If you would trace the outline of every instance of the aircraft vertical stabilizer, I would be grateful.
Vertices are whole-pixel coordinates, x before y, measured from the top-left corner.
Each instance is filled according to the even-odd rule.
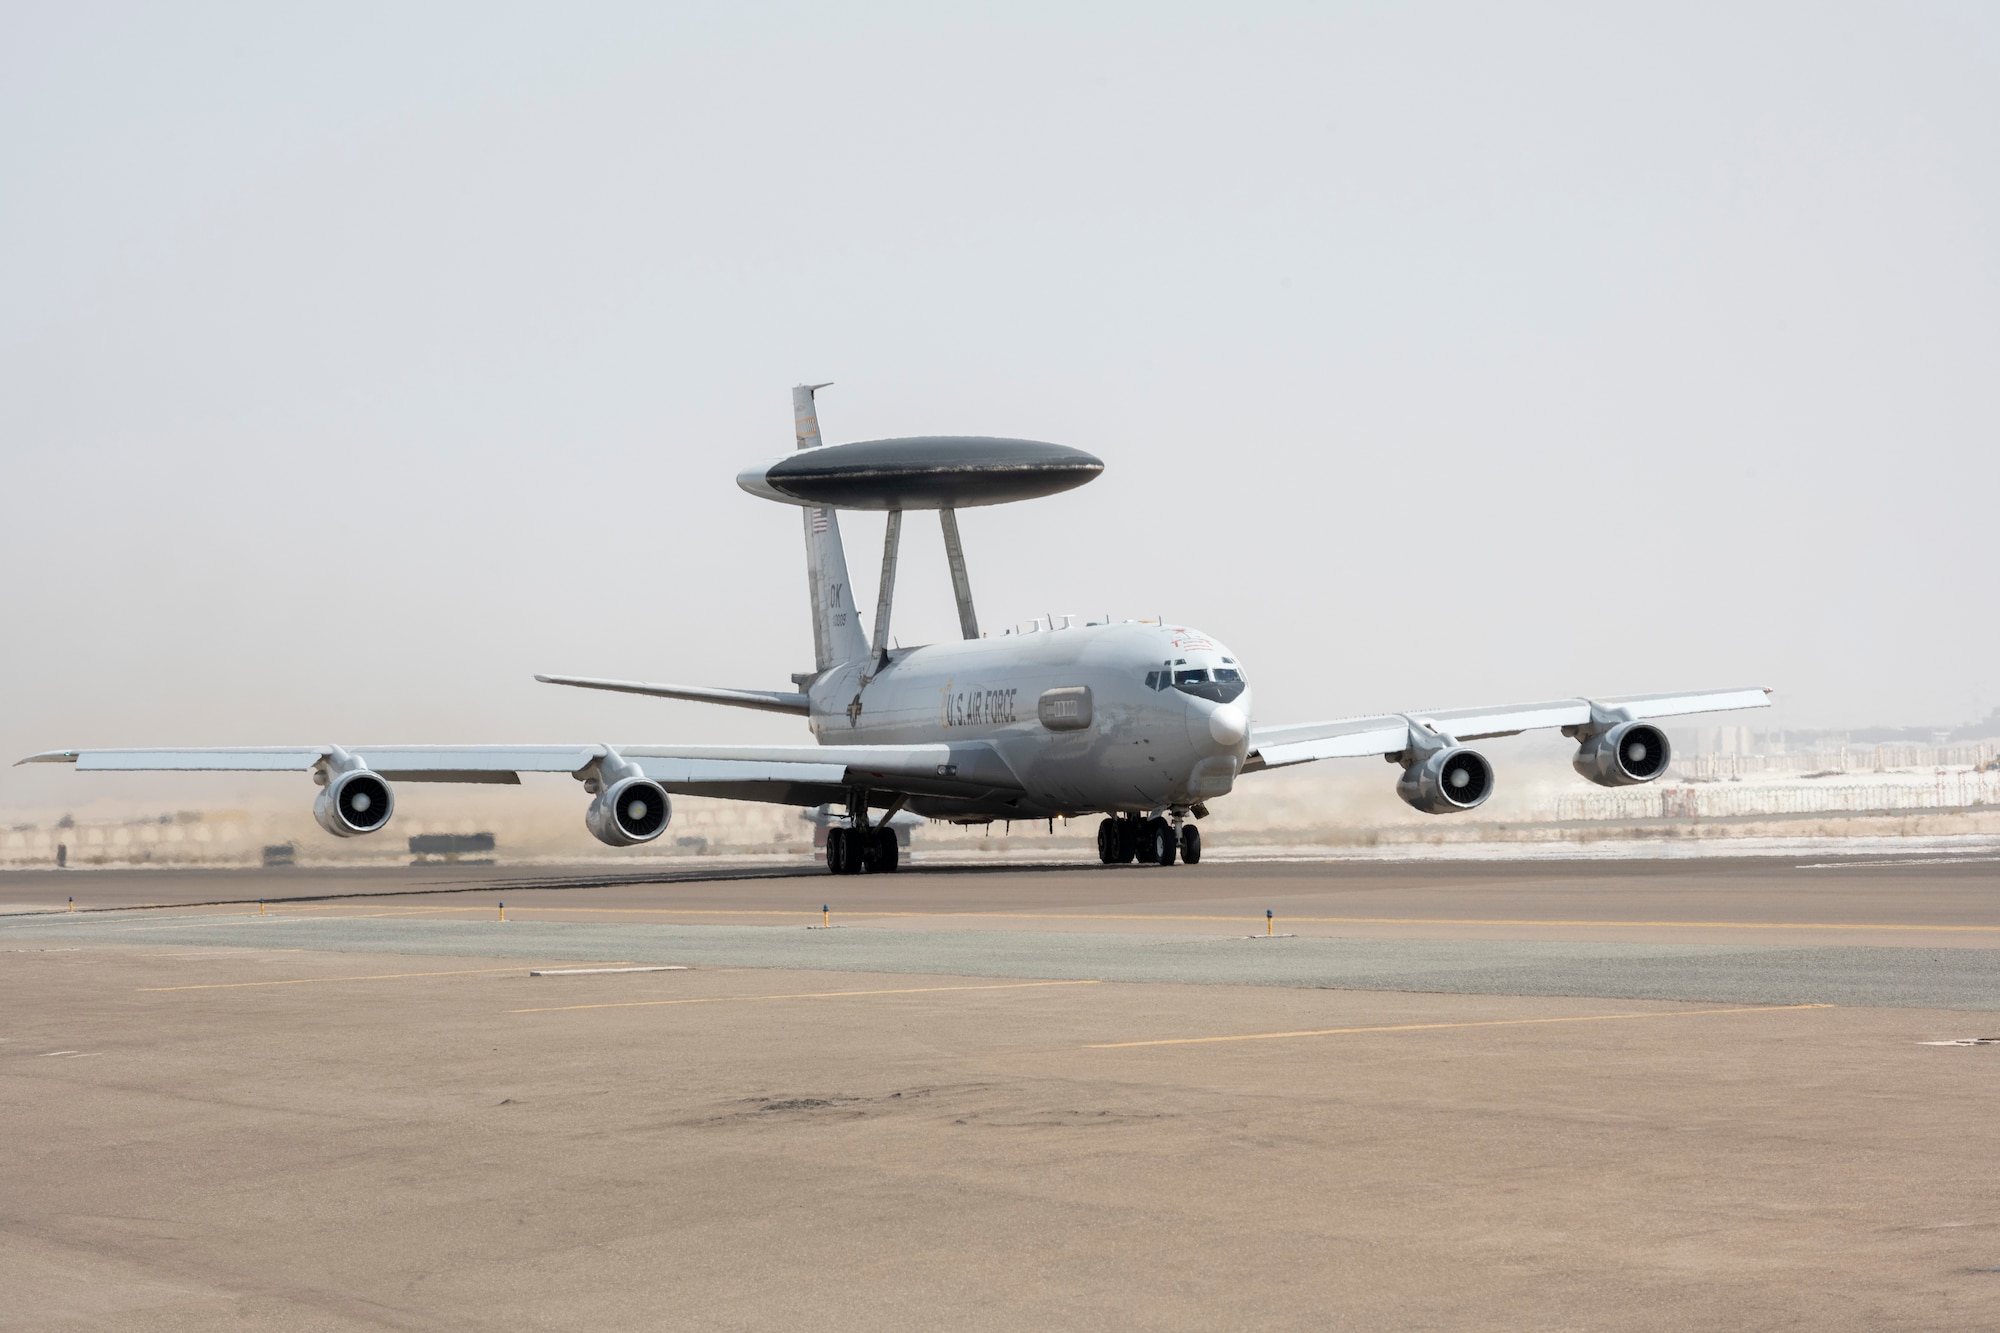
[[[815,646],[815,669],[822,671],[841,662],[862,660],[870,650],[856,611],[836,511],[829,507],[806,507],[803,512]],[[796,385],[793,390],[796,440],[799,450],[821,446],[814,395],[822,385]]]

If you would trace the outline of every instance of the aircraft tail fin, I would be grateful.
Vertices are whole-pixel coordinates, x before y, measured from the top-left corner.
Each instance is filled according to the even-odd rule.
[[[869,646],[856,611],[836,512],[832,508],[809,507],[802,509],[808,562],[808,573],[814,633],[816,671],[821,671],[843,662],[860,660],[868,656]],[[794,386],[793,395],[797,448],[815,448],[822,443],[816,413],[814,393],[826,384]]]

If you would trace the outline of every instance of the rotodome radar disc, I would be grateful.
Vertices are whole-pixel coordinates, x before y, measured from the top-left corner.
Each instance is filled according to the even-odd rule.
[[[957,508],[1005,503],[1061,493],[1090,481],[1103,471],[1103,461],[1083,450],[1047,442],[989,437],[928,436],[847,443],[800,451],[745,470],[738,477],[739,486],[762,497],[795,504],[871,510]]]

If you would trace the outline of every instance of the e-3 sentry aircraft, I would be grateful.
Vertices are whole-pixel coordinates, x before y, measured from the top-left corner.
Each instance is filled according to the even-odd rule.
[[[550,683],[796,714],[808,720],[815,746],[540,745],[306,745],[236,748],[62,750],[21,761],[71,764],[88,771],[309,771],[320,786],[314,816],[335,837],[375,834],[391,822],[394,782],[518,783],[520,772],[570,773],[585,785],[587,829],[612,847],[646,845],[668,828],[673,793],[845,810],[844,824],[829,831],[827,865],[834,874],[895,871],[899,848],[890,821],[902,810],[959,824],[1100,814],[1099,860],[1165,866],[1201,858],[1197,821],[1246,774],[1317,760],[1382,755],[1402,768],[1396,792],[1419,811],[1445,815],[1477,808],[1494,789],[1493,767],[1465,742],[1554,727],[1578,742],[1575,770],[1607,788],[1654,781],[1668,768],[1669,744],[1655,718],[1767,706],[1764,688],[1545,701],[1268,726],[1255,722],[1249,669],[1222,641],[1192,628],[1154,621],[1038,622],[1025,632],[980,633],[956,522],[956,509],[1050,495],[1089,482],[1104,465],[1085,451],[1035,441],[944,436],[823,445],[812,384],[793,389],[797,450],[738,475],[744,490],[803,509],[816,665],[784,692],[540,675]],[[889,629],[902,517],[922,508],[939,511],[963,639],[912,648],[891,647]],[[837,519],[840,509],[886,510],[886,538],[871,637],[862,633]]]

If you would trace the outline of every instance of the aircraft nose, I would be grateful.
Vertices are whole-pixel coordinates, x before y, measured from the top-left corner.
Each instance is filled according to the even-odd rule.
[[[1246,740],[1249,730],[1249,721],[1246,711],[1236,703],[1220,704],[1197,698],[1189,698],[1188,729],[1190,740],[1202,751],[1223,752],[1236,750]]]

